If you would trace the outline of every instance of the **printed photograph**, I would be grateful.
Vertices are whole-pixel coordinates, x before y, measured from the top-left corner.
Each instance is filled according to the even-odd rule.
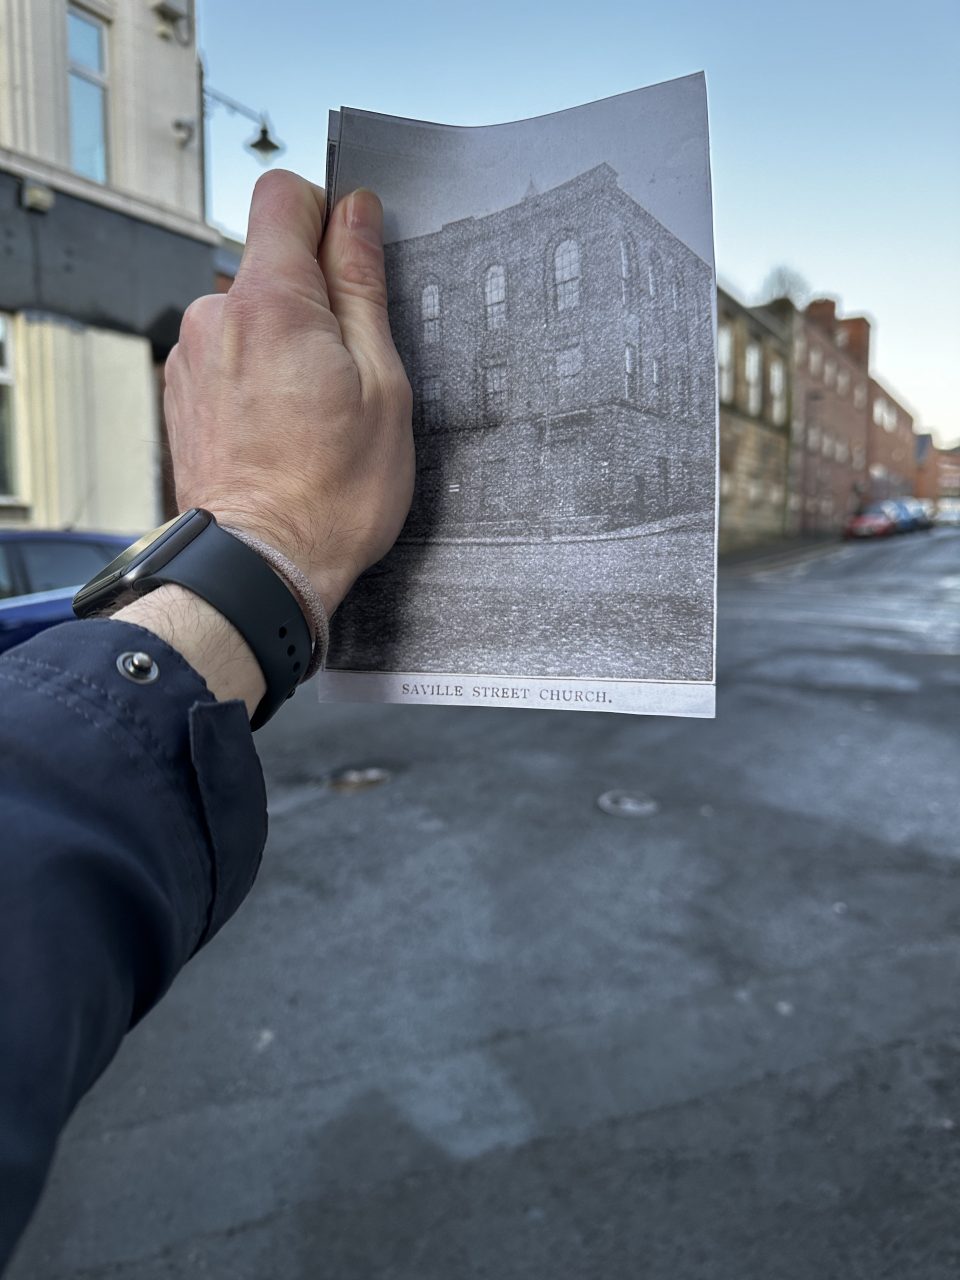
[[[361,580],[335,616],[329,667],[332,671],[443,672],[633,681],[712,681],[713,637],[716,409],[712,253],[706,259],[643,205],[636,192],[668,172],[644,169],[643,146],[628,146],[630,118],[643,112],[643,91],[610,101],[620,108],[619,146],[610,146],[609,103],[599,104],[595,130],[571,129],[581,143],[562,152],[595,150],[596,160],[560,181],[549,181],[557,167],[549,141],[568,114],[590,121],[591,108],[488,130],[446,129],[357,113],[364,145],[349,146],[350,112],[338,115],[337,180],[344,191],[361,181],[377,187],[395,221],[386,250],[391,329],[413,388],[417,475],[413,508],[396,548]],[[409,150],[418,151],[423,208],[405,216]],[[458,180],[472,166],[485,175],[477,213],[462,213],[471,195]],[[492,209],[492,160],[498,145],[505,203]],[[430,230],[433,184],[444,188],[436,208],[456,214]],[[709,226],[708,170],[704,167],[699,198]],[[405,184],[395,207],[390,203],[394,170]],[[388,145],[397,134],[406,137],[402,150]],[[364,169],[372,153],[379,171]]]

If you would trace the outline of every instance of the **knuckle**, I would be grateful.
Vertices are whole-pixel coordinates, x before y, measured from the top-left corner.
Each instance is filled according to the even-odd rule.
[[[181,322],[180,331],[180,342],[188,342],[193,340],[207,329],[215,312],[219,311],[219,306],[222,299],[216,295],[206,295],[192,301],[184,312]]]

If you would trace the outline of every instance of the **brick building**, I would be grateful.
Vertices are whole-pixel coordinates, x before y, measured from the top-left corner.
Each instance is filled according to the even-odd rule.
[[[401,540],[515,538],[537,540],[684,521],[712,525],[716,427],[712,269],[618,187],[616,172],[604,163],[544,193],[531,189],[519,204],[480,218],[465,218],[426,235],[386,246],[391,329],[414,388],[418,460],[417,493]]]
[[[955,502],[960,501],[960,445],[956,445],[951,448],[938,450],[938,500],[951,499]]]
[[[939,496],[939,452],[934,443],[932,435],[928,433],[918,433],[915,437],[915,496],[925,500],[936,502]]]
[[[874,500],[913,494],[916,486],[916,450],[912,416],[881,383],[871,378],[869,382],[868,460],[870,498]]]
[[[724,551],[777,539],[784,533],[790,416],[790,335],[782,319],[745,306],[724,291],[718,290],[718,386],[720,406],[720,501],[719,548]]]
[[[779,318],[790,338],[791,423],[785,532],[792,535],[833,535],[841,529],[846,518],[870,499],[868,414],[870,402],[870,322],[863,317],[838,317],[833,299],[816,299],[801,312],[788,299],[778,299],[758,311]]]
[[[955,500],[960,499],[960,445],[947,449],[937,448],[931,434],[917,434],[916,438],[916,478],[915,493],[918,497],[936,502],[942,499]]]

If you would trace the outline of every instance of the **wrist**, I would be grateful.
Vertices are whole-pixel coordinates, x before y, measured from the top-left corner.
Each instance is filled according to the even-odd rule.
[[[264,695],[266,683],[256,658],[241,634],[224,616],[205,600],[186,588],[175,584],[165,584],[119,609],[113,616],[116,620],[129,622],[150,631],[181,654],[188,663],[204,680],[211,693],[220,701],[239,699],[244,701],[251,718]]]
[[[327,618],[331,617],[356,580],[358,572],[343,559],[336,556],[332,547],[325,548],[307,539],[292,521],[261,510],[256,511],[225,504],[197,503],[211,512],[221,527],[238,531],[263,542],[274,548],[291,561],[307,578],[321,599]]]

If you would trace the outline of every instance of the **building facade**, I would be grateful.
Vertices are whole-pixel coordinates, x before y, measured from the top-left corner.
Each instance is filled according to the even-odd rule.
[[[783,535],[785,523],[791,403],[790,338],[780,319],[746,307],[724,290],[718,290],[718,388],[720,407],[720,491],[719,550],[727,551],[775,540]]]
[[[915,494],[917,463],[913,417],[883,384],[872,377],[869,382],[869,419],[867,424],[869,493],[872,500]]]
[[[952,504],[960,499],[960,445],[949,448],[937,447],[931,434],[925,433],[916,435],[916,475],[915,496],[934,502],[944,500]]]
[[[782,298],[760,310],[781,320],[790,341],[791,413],[785,532],[792,536],[832,536],[841,530],[846,519],[869,500],[868,467],[868,431],[870,323],[863,317],[838,317],[833,299],[816,300],[800,311],[788,300]]]
[[[619,532],[664,521],[712,521],[716,429],[712,269],[620,189],[614,170],[603,164],[542,194],[531,189],[521,203],[484,217],[462,219],[433,233],[386,246],[391,328],[414,390],[418,467],[416,497],[402,539],[545,539]]]
[[[204,222],[203,112],[192,0],[159,5],[152,0],[0,0],[0,336],[0,520],[11,523],[134,531],[156,524],[163,507],[158,370],[177,337],[180,319],[188,303],[213,287],[213,256],[220,236]]]

